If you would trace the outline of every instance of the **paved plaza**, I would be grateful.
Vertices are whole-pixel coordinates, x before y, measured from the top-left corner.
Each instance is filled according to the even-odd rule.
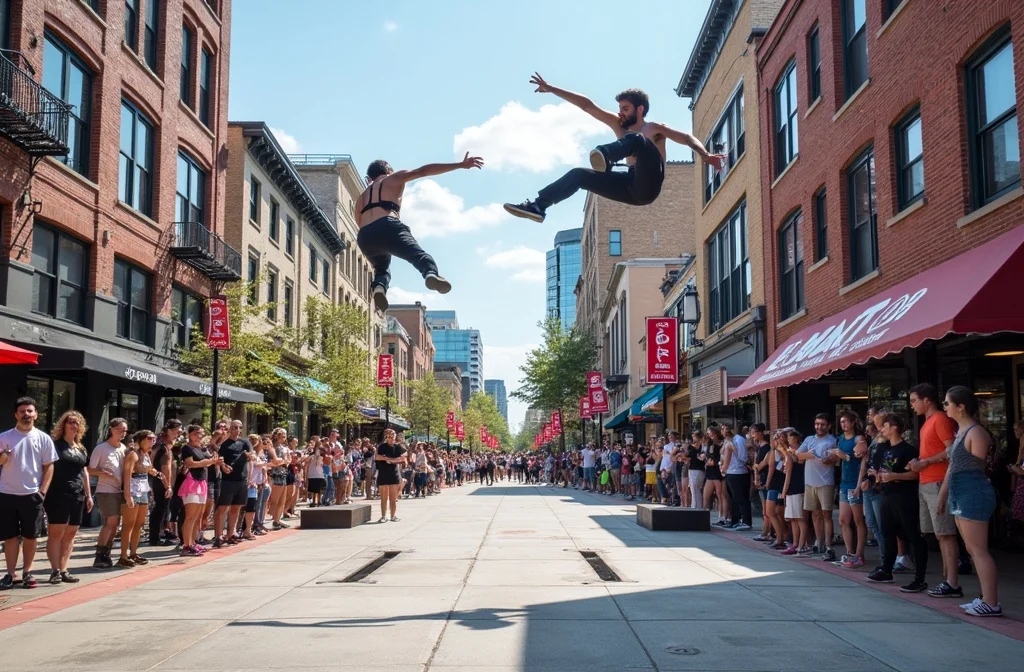
[[[48,586],[21,592],[0,613],[0,667],[6,672],[29,670],[141,670],[193,672],[198,669],[399,672],[445,671],[684,670],[938,671],[972,669],[1019,670],[1024,642],[933,608],[862,584],[860,574],[846,576],[803,561],[771,556],[728,533],[653,533],[636,525],[633,505],[560,487],[464,486],[422,501],[400,502],[400,523],[370,524],[349,530],[289,531],[265,543],[196,561],[175,559],[50,595]],[[346,577],[387,551],[400,553],[359,583],[343,583]],[[579,551],[596,551],[622,581],[603,582]],[[1005,618],[999,625],[1012,630],[1021,624]]]

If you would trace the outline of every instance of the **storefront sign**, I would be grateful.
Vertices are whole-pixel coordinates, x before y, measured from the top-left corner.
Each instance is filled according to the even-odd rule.
[[[580,409],[579,413],[581,419],[592,419],[591,409],[589,396],[581,396],[580,399]]]
[[[129,380],[147,383],[155,385],[158,384],[157,374],[153,372],[145,371],[129,366],[124,370],[124,377]]]
[[[561,413],[557,410],[552,412],[551,426],[552,424],[552,430],[555,435],[561,434],[562,432]]]
[[[216,295],[208,298],[208,312],[206,340],[208,348],[224,350],[231,348],[228,308],[228,298],[224,295]]]
[[[460,421],[455,423],[455,432],[457,440],[462,441],[465,439],[464,423]]]
[[[377,386],[382,387],[392,387],[395,383],[394,378],[393,359],[393,355],[389,354],[378,354],[377,373]]]
[[[448,411],[446,415],[446,427],[449,431],[453,429],[455,424],[455,416],[453,411]]]
[[[589,391],[590,403],[590,413],[605,413],[609,412],[609,404],[606,391],[602,388],[592,389]]]
[[[722,367],[716,370],[704,375],[691,379],[690,392],[690,408],[697,408],[725,403],[727,388],[727,369]]]
[[[670,317],[648,317],[646,321],[647,367],[646,383],[651,384],[659,384],[663,383],[676,384],[679,378],[678,329],[677,319]]]
[[[199,384],[199,393],[204,396],[212,396],[213,392],[213,386],[209,383],[203,382]],[[228,389],[223,386],[218,386],[218,398],[224,398],[228,399],[232,398],[233,394],[232,390]]]

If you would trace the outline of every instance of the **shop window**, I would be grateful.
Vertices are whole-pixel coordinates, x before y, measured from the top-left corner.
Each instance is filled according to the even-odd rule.
[[[85,322],[85,297],[87,285],[88,257],[85,244],[55,229],[36,223],[33,228],[32,265],[34,269],[33,282],[33,311],[59,319],[81,324]]]
[[[773,98],[774,102],[775,173],[778,177],[798,155],[798,115],[795,61],[792,61],[776,85]]]
[[[873,149],[868,148],[854,163],[848,170],[849,217],[850,227],[851,281],[855,281],[878,269],[877,224],[875,189],[875,175]]]
[[[144,57],[145,61],[151,70],[155,73],[157,72],[157,55],[159,31],[160,0],[145,0],[146,16],[144,26]]]
[[[35,424],[42,431],[49,433],[57,419],[66,411],[75,409],[76,384],[70,381],[30,376],[26,378],[26,394],[36,400],[38,417]]]
[[[980,207],[1018,187],[1021,181],[1018,130],[1016,108],[1013,47],[1008,25],[991,38],[970,61],[966,71],[968,122],[970,145],[972,199],[974,207]]]
[[[779,231],[780,268],[781,278],[781,319],[785,319],[795,314],[805,306],[804,297],[804,278],[803,245],[801,235],[803,220],[802,214],[798,211],[788,218]]]
[[[124,43],[133,51],[137,51],[138,47],[138,0],[125,0],[124,27]]]
[[[176,222],[195,222],[205,225],[205,194],[206,172],[200,167],[196,161],[180,150],[178,154],[177,169]]]
[[[150,343],[151,287],[150,274],[120,259],[115,259],[113,295],[117,301],[117,319],[116,330],[117,336],[136,342],[146,344]]]
[[[845,94],[846,99],[853,95],[868,79],[868,64],[866,18],[866,0],[842,0],[843,61]]]
[[[90,128],[91,112],[91,96],[92,74],[84,62],[73,53],[71,49],[50,33],[45,33],[44,40],[42,85],[71,106],[68,127],[67,143],[69,150],[67,155],[55,158],[82,175],[88,178],[91,132]]]
[[[179,287],[173,287],[172,292],[172,307],[171,320],[176,344],[183,349],[190,347],[194,330],[197,326],[201,328],[202,324],[204,301],[200,298]]]
[[[194,35],[187,25],[183,24],[182,29],[182,35],[180,61],[180,79],[179,96],[181,101],[188,107],[192,106],[193,75],[192,62]]]
[[[152,216],[152,181],[153,125],[136,107],[127,101],[122,100],[121,109],[121,116],[119,164],[119,200],[148,216]]]
[[[746,203],[742,202],[712,236],[707,246],[709,290],[708,294],[709,312],[709,334],[714,332],[749,308],[750,304],[751,273],[746,234]]]

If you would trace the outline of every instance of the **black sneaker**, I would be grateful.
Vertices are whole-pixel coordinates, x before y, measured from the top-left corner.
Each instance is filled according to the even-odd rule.
[[[49,576],[48,582],[52,585],[57,585],[62,582],[60,570],[55,571],[51,571],[50,578]]]
[[[539,207],[534,201],[528,200],[518,204],[505,203],[503,207],[508,213],[518,217],[530,219],[537,222],[543,222],[546,215],[545,210]]]
[[[831,548],[827,548],[822,557],[823,561],[831,562],[836,560],[836,554]]]
[[[451,283],[444,278],[435,273],[428,273],[425,277],[425,286],[429,289],[437,292],[441,294],[446,294],[450,292],[452,288]]]
[[[384,287],[378,285],[378,286],[373,287],[372,294],[372,299],[376,308],[382,313],[386,312],[390,306],[386,295],[386,291]]]
[[[23,573],[22,587],[26,589],[33,589],[37,587],[38,583],[31,573]]]
[[[0,581],[0,591],[9,590],[13,588],[14,583],[14,579],[10,574],[6,574]]]
[[[927,590],[928,586],[927,582],[915,579],[910,583],[900,588],[900,592],[907,593],[918,593]]]
[[[812,555],[816,555],[824,553],[824,547],[820,547],[816,544],[812,546]]]
[[[867,580],[876,583],[893,583],[893,574],[880,568],[867,575]]]
[[[81,580],[78,577],[74,576],[69,572],[65,570],[61,572],[61,581],[64,583],[77,583]]]
[[[871,538],[873,539],[868,539],[865,544],[865,546],[870,547],[877,547],[878,543],[877,539]]]
[[[944,581],[928,591],[928,596],[939,598],[946,598],[953,597],[962,598],[964,595],[962,587],[952,587],[948,582]]]

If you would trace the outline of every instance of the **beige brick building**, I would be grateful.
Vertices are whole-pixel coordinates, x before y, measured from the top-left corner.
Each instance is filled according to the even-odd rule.
[[[694,271],[694,287],[700,299],[701,318],[695,329],[695,342],[688,352],[693,424],[704,427],[711,419],[744,425],[760,417],[760,401],[750,400],[738,405],[726,405],[728,388],[741,382],[766,357],[764,268],[761,213],[761,160],[758,136],[757,73],[754,49],[780,8],[783,0],[750,0],[746,2],[713,2],[677,88],[677,95],[691,100],[693,134],[712,151],[728,155],[727,163],[719,172],[704,164],[692,187],[697,252]]]
[[[392,305],[387,312],[388,317],[394,317],[404,328],[409,336],[410,342],[411,355],[406,372],[409,380],[421,380],[429,373],[433,372],[435,351],[432,334],[425,318],[425,308],[419,301],[414,304]]]

